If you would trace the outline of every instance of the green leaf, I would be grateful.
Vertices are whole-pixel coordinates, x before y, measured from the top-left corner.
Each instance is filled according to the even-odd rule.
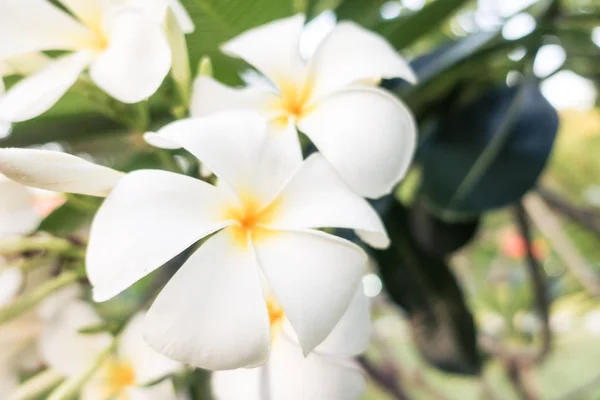
[[[61,236],[71,234],[78,229],[90,223],[100,203],[99,199],[89,198],[80,198],[80,196],[71,196],[64,204],[55,210],[43,220],[37,230],[50,233],[54,235]]]
[[[477,349],[476,332],[473,317],[465,302],[460,287],[448,266],[441,260],[429,254],[419,246],[410,229],[408,210],[392,199],[393,203],[385,214],[385,223],[392,243],[389,249],[374,251],[384,285],[392,300],[408,312],[414,340],[423,357],[438,368],[444,371],[463,374],[478,374],[481,367],[481,360]]]
[[[436,0],[427,5],[419,11],[409,16],[396,20],[385,21],[377,27],[377,31],[386,37],[397,49],[401,49],[410,45],[432,30],[438,29],[442,23],[469,0]]]
[[[381,19],[380,12],[381,6],[388,0],[345,0],[336,8],[336,14],[339,20],[353,20],[365,26],[370,27],[376,25]]]
[[[239,82],[238,72],[245,64],[224,55],[220,52],[219,47],[224,42],[249,29],[273,20],[293,15],[295,11],[293,0],[183,0],[182,2],[193,20],[196,28],[194,32],[186,37],[190,54],[191,65],[196,65],[202,56],[209,56],[214,64],[216,78],[226,83],[233,84]]]

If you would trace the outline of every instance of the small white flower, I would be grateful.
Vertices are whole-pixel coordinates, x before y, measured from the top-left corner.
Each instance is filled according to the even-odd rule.
[[[0,236],[5,235],[18,235],[31,233],[40,223],[42,216],[34,209],[34,196],[29,189],[25,186],[9,179],[0,174]]]
[[[142,334],[143,314],[137,314],[129,322],[120,336],[116,351],[105,360],[98,370],[82,388],[81,399],[86,400],[121,398],[141,398],[150,400],[177,399],[172,382],[168,378],[151,386],[144,386],[178,372],[182,368],[180,364],[157,353],[145,343]],[[78,332],[83,328],[95,326],[103,322],[90,305],[82,301],[73,301],[64,307],[45,328],[40,337],[39,346],[42,357],[50,367],[67,377],[77,376],[92,366],[101,354],[108,350],[114,340],[111,334],[105,332],[85,334]]]
[[[368,203],[349,189],[321,154],[314,154],[304,162],[290,160],[273,141],[266,140],[267,130],[264,119],[252,113],[237,112],[174,122],[157,133],[157,137],[182,146],[210,168],[219,179],[218,185],[214,186],[190,177],[164,171],[142,170],[125,175],[65,154],[38,150],[0,149],[0,170],[12,178],[36,187],[95,195],[105,195],[114,187],[98,212],[92,224],[87,254],[87,271],[96,301],[110,299],[162,265],[199,240],[214,233],[185,263],[157,297],[146,318],[146,337],[151,346],[172,358],[208,369],[227,369],[261,365],[269,355],[269,320],[260,280],[264,274],[296,332],[306,355],[327,337],[348,306],[364,272],[367,256],[359,247],[348,241],[314,229],[325,227],[353,228],[371,246],[386,247],[389,241],[381,220]]]
[[[272,91],[259,86],[240,89],[227,88],[206,75],[196,79],[191,109],[192,116],[205,116],[219,111],[243,108],[256,110],[272,121],[274,137],[288,145],[288,155],[301,158],[296,130],[306,134],[347,183],[362,196],[376,198],[388,193],[404,175],[409,165],[415,148],[416,128],[411,112],[391,94],[373,85],[382,78],[403,78],[413,83],[417,80],[410,67],[383,38],[351,22],[342,22],[326,37],[308,62],[301,59],[299,51],[299,40],[304,24],[304,16],[297,16],[276,21],[248,31],[224,44],[221,48],[226,54],[244,59],[268,78],[273,86]]]
[[[252,369],[240,369],[229,371],[217,371],[212,374],[212,389],[216,400],[260,400],[264,399],[275,400],[300,400],[313,399],[358,400],[365,389],[365,379],[358,364],[351,358],[365,351],[369,343],[370,325],[369,305],[361,285],[347,311],[326,340],[315,348],[314,352],[307,357],[302,354],[302,350],[296,342],[283,312],[274,299],[268,299],[271,328],[273,334],[271,356],[264,366]]]
[[[161,21],[157,21],[146,8],[138,5],[139,1],[125,0],[104,1],[96,0],[61,0],[60,2],[72,15],[65,12],[45,0],[5,0],[0,3],[0,59],[21,54],[46,50],[61,50],[69,52],[53,60],[45,67],[24,79],[8,91],[0,103],[0,120],[15,122],[26,120],[38,116],[55,104],[76,81],[81,73],[88,67],[91,79],[103,90],[122,102],[133,103],[146,99],[156,91],[171,67],[171,51]],[[168,0],[156,0],[157,7]]]

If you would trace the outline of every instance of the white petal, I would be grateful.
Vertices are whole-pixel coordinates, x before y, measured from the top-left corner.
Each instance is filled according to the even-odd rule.
[[[203,237],[223,227],[221,208],[224,201],[229,200],[216,188],[202,181],[186,176],[158,170],[139,170],[126,175],[115,187],[97,213],[92,224],[86,258],[86,265],[88,277],[94,289],[93,293],[95,301],[104,301],[110,299],[165,263]]]
[[[49,366],[67,377],[73,376],[88,368],[96,361],[97,357],[111,345],[113,340],[112,336],[108,333],[82,334],[77,331],[81,329],[97,325],[103,322],[93,308],[88,304],[82,301],[73,301],[64,307],[61,311],[51,322],[46,324],[39,341],[39,349],[42,357]]]
[[[0,171],[11,179],[25,185],[53,191],[84,194],[95,196],[106,196],[117,182],[125,175],[121,172],[96,164],[66,153],[46,150],[11,148],[0,149]]]
[[[299,129],[307,135],[353,190],[364,197],[376,198],[389,193],[405,174],[414,154],[416,138],[416,124],[409,110],[392,95],[380,89],[365,87],[353,87],[336,93],[316,103],[315,108],[298,125]]]
[[[285,187],[278,197],[277,219],[269,226],[283,229],[337,227],[359,230],[366,242],[377,248],[385,248],[390,244],[385,228],[378,215],[368,202],[353,192],[338,175],[333,168],[321,154],[316,153],[310,156]]]
[[[108,5],[106,1],[102,0],[57,0],[78,19],[88,26],[100,28],[102,23],[103,13],[105,9]]]
[[[195,79],[194,83],[190,110],[190,114],[194,117],[206,116],[220,112],[237,109],[248,110],[254,110],[262,113],[266,113],[270,102],[273,102],[276,98],[274,94],[254,87],[250,87],[239,89],[226,86],[222,84],[210,77],[205,76],[201,76]]]
[[[53,61],[32,75],[24,78],[7,92],[0,101],[0,120],[15,122],[23,121],[36,117],[50,109],[68,90],[77,80],[82,71],[88,66],[91,59],[91,53],[83,51],[63,56]]]
[[[243,368],[226,371],[215,371],[210,376],[210,381],[213,395],[216,400],[237,400],[241,399],[248,400],[265,400],[261,393],[262,381],[265,370],[265,366],[256,368]]]
[[[279,231],[254,243],[259,262],[264,271],[268,281],[292,325],[305,354],[309,353],[327,337],[344,313],[351,301],[366,267],[366,254],[357,246],[348,241],[317,231]]]
[[[37,314],[44,320],[49,320],[59,313],[63,308],[66,305],[70,303],[74,300],[83,297],[83,289],[77,282],[60,289],[44,299],[36,309]]]
[[[126,395],[124,398],[128,400],[177,400],[178,398],[177,394],[171,380],[166,380],[147,387],[129,387],[125,389]]]
[[[286,340],[279,340],[274,343],[269,368],[270,400],[300,400],[313,399],[358,400],[364,392],[366,387],[366,381],[357,365],[349,358],[332,359],[313,354],[305,358],[300,348]]]
[[[146,132],[143,136],[144,140],[149,144],[155,147],[170,150],[174,150],[182,148],[178,143],[172,141],[165,137],[158,134],[154,132]]]
[[[118,348],[118,355],[120,359],[129,362],[132,366],[135,372],[136,382],[140,386],[175,373],[183,369],[181,364],[158,353],[147,344],[143,337],[143,327],[144,313],[137,313],[127,324],[120,337]]]
[[[0,365],[0,398],[4,399],[8,399],[10,394],[18,387],[19,383],[19,379],[17,371],[10,365]]]
[[[262,291],[258,266],[251,248],[245,249],[233,242],[230,232],[226,229],[209,238],[190,258],[162,290],[148,312],[145,322],[145,336],[149,344],[158,351],[173,359],[205,369],[216,370],[255,366],[264,363],[268,357],[270,328],[266,304]]]
[[[48,65],[52,60],[51,58],[40,52],[34,52],[30,53],[22,54],[15,56],[9,57],[0,62],[0,75],[6,76],[15,74],[20,75],[29,75]]]
[[[107,29],[109,40],[109,45],[101,55],[95,60],[90,69],[90,77],[99,87],[115,98],[126,103],[134,103],[144,100],[156,92],[171,67],[171,53],[168,41],[161,25],[148,17],[142,11],[132,8],[122,8],[111,20]]]
[[[340,355],[352,356],[360,354],[366,351],[369,345],[371,331],[370,312],[370,304],[369,300],[365,294],[363,284],[361,283],[344,315],[337,324],[329,336],[315,349],[315,353],[322,355],[342,356]]]
[[[188,34],[194,32],[195,28],[193,21],[187,11],[184,7],[179,0],[168,0],[170,6],[178,22],[183,33]]]
[[[297,138],[293,137],[282,138],[283,142],[279,143],[279,139],[269,140],[269,135],[277,135],[278,132],[268,132],[266,121],[253,112],[243,111],[235,111],[202,118],[192,118],[171,123],[158,131],[157,135],[172,142],[177,143],[193,154],[202,162],[233,191],[241,195],[250,195],[262,202],[270,201],[278,190],[279,191],[301,160]],[[285,148],[281,147],[283,143],[287,144]],[[291,134],[286,131],[281,134]]]
[[[299,14],[295,16],[274,21],[247,31],[225,43],[221,48],[223,52],[231,56],[243,59],[261,72],[273,82],[278,85],[290,80],[294,81],[303,76],[305,67],[299,52],[299,42],[304,24],[304,16]]]
[[[24,279],[23,273],[20,268],[12,267],[14,268],[0,269],[0,307],[4,306],[10,303],[13,299],[19,292],[22,287]]]
[[[366,80],[378,80],[384,78],[402,78],[412,83],[416,83],[416,77],[410,66],[384,38],[377,34],[369,31],[352,22],[342,22],[323,40],[310,62],[310,74],[314,88],[314,97],[319,97],[344,88],[351,84]]]
[[[23,185],[0,176],[0,235],[18,234],[27,234],[33,231],[39,224],[41,220],[41,215],[39,215],[33,207],[33,197],[28,189]]]
[[[4,38],[0,43],[0,59],[15,55],[44,50],[72,50],[80,48],[92,37],[92,33],[67,14],[45,0],[3,0],[0,4],[0,37]]]

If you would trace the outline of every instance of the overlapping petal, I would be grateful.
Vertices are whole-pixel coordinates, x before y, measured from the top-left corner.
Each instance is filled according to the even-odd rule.
[[[389,239],[384,226],[375,210],[361,197],[354,193],[344,182],[321,154],[316,153],[310,156],[278,196],[277,218],[270,227],[274,228],[287,229],[333,227],[354,229],[360,231],[364,240],[373,247],[384,248],[389,245]]]
[[[49,110],[67,91],[77,80],[82,71],[88,66],[92,59],[92,54],[86,51],[80,51],[60,57],[33,74],[23,79],[7,92],[0,100],[0,120],[15,122],[31,119]]]
[[[334,399],[339,400],[358,400],[366,389],[366,380],[358,367],[351,359],[341,358],[322,357],[316,354],[312,354],[305,358],[300,349],[290,341],[282,340],[274,344],[274,346],[269,364],[269,376],[270,398],[274,400]]]
[[[299,129],[307,135],[350,187],[361,196],[373,198],[379,197],[390,192],[393,187],[405,174],[414,153],[416,138],[416,125],[410,112],[402,103],[389,93],[379,89],[367,87],[351,87],[326,97],[317,103],[313,110],[298,123]]]
[[[80,21],[84,23],[88,26],[94,27],[97,29],[101,28],[103,12],[108,6],[112,2],[103,0],[57,0]]]
[[[217,370],[256,366],[265,362],[269,352],[269,318],[262,290],[258,266],[253,251],[248,251],[232,241],[231,234],[227,229],[209,238],[190,258],[168,283],[158,296],[148,312],[145,322],[145,336],[149,344],[158,351],[176,360],[203,368]]]
[[[10,39],[5,39],[0,42],[0,59],[15,55],[44,50],[77,50],[93,38],[93,34],[73,18],[45,0],[5,0],[0,3],[0,37]]]
[[[144,385],[153,382],[177,372],[183,368],[181,364],[162,355],[147,345],[143,338],[143,326],[144,314],[140,313],[132,317],[123,331],[120,336],[117,353],[120,360],[129,363],[135,372],[136,385]]]
[[[359,284],[366,265],[366,254],[357,246],[350,242],[322,232],[310,230],[306,231],[278,231],[254,243],[258,259],[268,281],[296,333],[305,355],[309,353],[327,337],[347,309]]]
[[[90,76],[97,85],[109,94],[119,100],[126,103],[133,103],[141,101],[151,96],[159,87],[171,67],[171,51],[168,41],[161,25],[140,12],[134,7],[126,7],[111,15],[107,23],[108,47],[95,59],[90,68]]]
[[[352,22],[341,22],[334,29],[323,41],[310,61],[309,72],[314,89],[313,97],[318,98],[344,88],[352,84],[365,80],[373,80],[377,81],[383,78],[402,78],[412,83],[416,83],[416,77],[410,66],[384,38],[359,26]]]
[[[281,85],[304,77],[305,67],[299,52],[299,42],[304,24],[304,15],[300,15],[274,21],[247,31],[225,43],[221,48],[223,52],[231,56],[238,57],[246,61],[260,71],[276,85]]]
[[[0,175],[0,235],[18,234],[28,234],[36,228],[41,220],[41,216],[36,211],[33,207],[33,197],[28,189],[24,186],[8,179]]]
[[[86,258],[87,273],[94,290],[93,294],[96,301],[108,300],[162,265],[201,238],[221,228],[226,224],[220,211],[223,203],[232,201],[224,192],[202,181],[186,176],[158,170],[139,170],[126,175],[115,187],[98,211],[91,226],[90,237]]]
[[[265,367],[257,367],[259,368],[229,370],[225,371],[216,371],[211,374],[211,388],[216,400],[237,400],[241,399],[248,400],[262,400],[266,397],[261,392],[265,390],[264,385],[265,378],[264,375],[269,373]]]
[[[97,196],[106,196],[125,174],[107,167],[98,165],[66,153],[45,150],[10,148],[0,150],[0,171],[9,178],[22,184],[52,191],[76,193]]]

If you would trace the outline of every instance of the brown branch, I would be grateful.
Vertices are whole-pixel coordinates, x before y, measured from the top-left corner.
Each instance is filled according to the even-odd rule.
[[[399,384],[396,368],[385,370],[380,369],[373,364],[364,356],[359,356],[358,361],[364,370],[371,378],[375,382],[380,386],[385,389],[387,393],[397,400],[410,400],[410,398],[404,389]]]
[[[581,208],[574,205],[555,193],[543,187],[539,187],[535,190],[545,202],[553,209],[557,212],[567,217],[600,237],[600,214],[589,208]]]
[[[534,358],[533,362],[541,362],[548,354],[552,345],[552,333],[550,327],[550,301],[548,293],[546,278],[542,268],[535,256],[533,252],[532,237],[529,221],[523,204],[518,203],[515,210],[516,218],[520,232],[526,244],[527,254],[527,265],[535,301],[536,307],[542,323],[541,340],[541,345],[539,350]]]

